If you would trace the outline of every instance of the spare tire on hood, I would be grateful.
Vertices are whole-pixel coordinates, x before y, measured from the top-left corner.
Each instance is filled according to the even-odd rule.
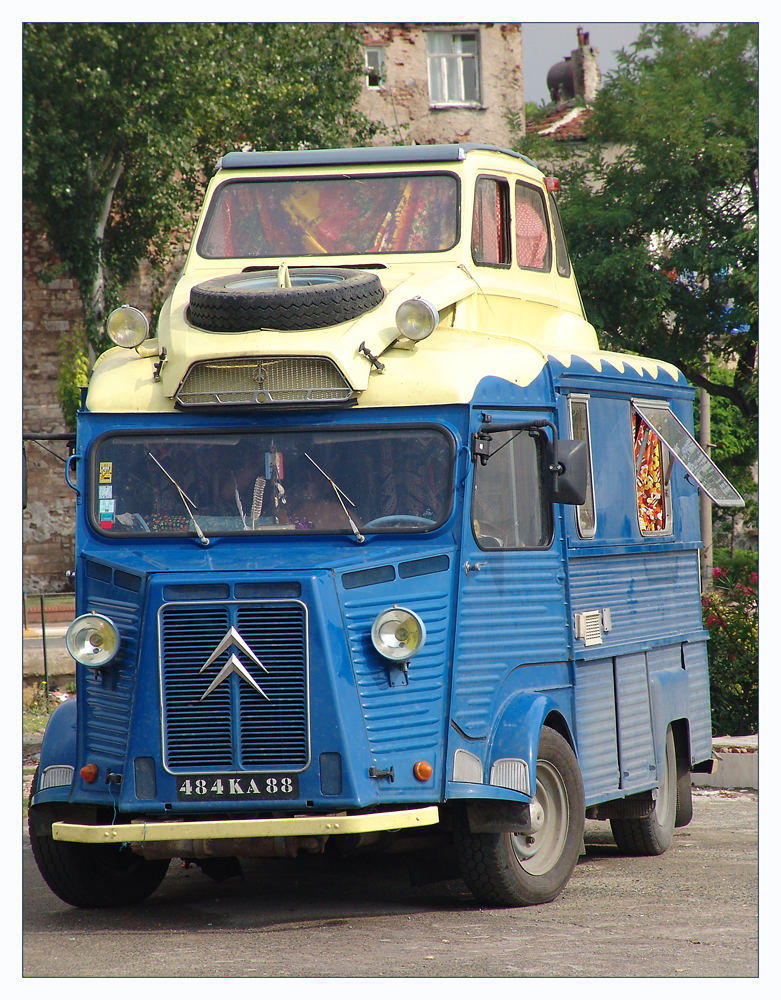
[[[376,307],[385,296],[378,275],[371,272],[341,268],[302,268],[286,269],[289,284],[280,287],[277,269],[244,272],[208,280],[193,287],[190,293],[189,316],[191,323],[206,330],[218,332],[239,332],[264,328],[283,330],[317,329],[348,321]]]

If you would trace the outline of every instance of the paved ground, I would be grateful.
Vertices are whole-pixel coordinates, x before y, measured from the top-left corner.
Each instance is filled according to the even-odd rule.
[[[403,858],[370,858],[330,867],[317,857],[300,862],[244,862],[244,875],[217,885],[196,869],[173,864],[160,889],[142,905],[126,910],[78,911],[59,902],[43,884],[24,839],[24,977],[219,977],[416,978],[615,977],[731,978],[730,990],[747,991],[758,971],[758,933],[757,794],[696,789],[694,823],[676,832],[671,849],[659,858],[621,858],[605,824],[588,823],[587,850],[563,895],[552,904],[528,909],[479,909],[458,882],[411,887]],[[600,993],[611,984],[600,981]]]

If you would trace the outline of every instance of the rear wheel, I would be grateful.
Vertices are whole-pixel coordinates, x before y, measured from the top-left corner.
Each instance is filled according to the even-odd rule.
[[[665,759],[655,804],[649,816],[638,819],[611,819],[611,827],[615,841],[622,853],[635,856],[655,856],[664,853],[670,845],[675,827],[678,796],[678,775],[674,739],[672,729],[668,728],[666,738]]]
[[[678,770],[676,814],[675,827],[683,827],[690,823],[693,815],[692,782],[691,773],[687,766],[679,762]]]
[[[584,797],[581,776],[575,755],[566,740],[551,728],[542,727],[538,749],[536,799],[544,812],[543,824],[533,838],[517,833],[471,833],[465,819],[455,830],[456,847],[464,879],[477,899],[496,905],[534,905],[551,901],[559,895],[570,878],[579,856],[584,826]]]

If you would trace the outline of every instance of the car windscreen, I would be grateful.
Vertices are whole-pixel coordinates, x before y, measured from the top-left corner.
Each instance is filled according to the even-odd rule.
[[[445,521],[451,510],[454,455],[453,439],[441,429],[428,427],[385,427],[371,430],[307,430],[259,432],[241,430],[236,432],[105,435],[94,444],[90,466],[89,503],[92,523],[99,531],[114,536],[146,536],[195,535],[204,539],[216,534],[289,533],[298,537],[309,532],[347,533],[428,531]]]
[[[196,247],[199,256],[211,259],[431,252],[444,251],[455,245],[458,237],[458,179],[450,173],[364,175],[276,180],[229,180],[215,191]]]

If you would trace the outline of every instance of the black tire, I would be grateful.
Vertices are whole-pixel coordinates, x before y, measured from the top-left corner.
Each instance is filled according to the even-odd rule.
[[[83,844],[55,841],[52,837],[35,832],[34,810],[32,806],[30,814],[29,830],[32,853],[42,876],[52,892],[69,905],[82,908],[116,907],[138,903],[153,893],[161,883],[169,866],[170,860],[146,861],[131,851],[129,847]]]
[[[668,728],[666,736],[665,759],[655,804],[650,814],[646,817],[638,819],[610,819],[613,836],[621,852],[633,856],[659,856],[667,850],[671,843],[676,821],[678,794],[678,774],[674,739],[672,729]]]
[[[333,268],[292,268],[288,271],[291,287],[278,287],[276,270],[245,272],[208,280],[193,287],[190,293],[189,316],[194,325],[213,332],[239,332],[266,328],[278,330],[319,329],[348,321],[376,307],[383,300],[384,294],[378,275],[367,271]]]
[[[492,905],[523,906],[550,902],[558,896],[568,882],[580,854],[585,818],[584,792],[577,760],[567,741],[552,729],[543,726],[538,747],[536,797],[545,812],[545,822],[530,845],[525,837],[512,833],[470,833],[465,815],[454,828],[455,847],[464,880],[476,899]]]
[[[687,826],[691,821],[693,816],[692,782],[690,770],[679,762],[677,785],[676,812],[675,828]]]

